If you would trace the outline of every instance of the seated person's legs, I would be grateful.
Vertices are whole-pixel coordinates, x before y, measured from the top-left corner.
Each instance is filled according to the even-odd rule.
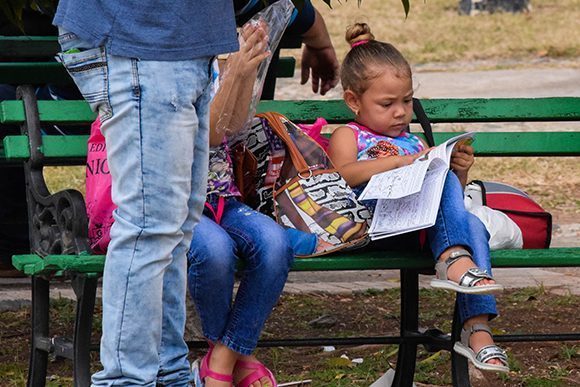
[[[269,217],[257,212],[238,202],[234,202],[231,210],[227,212],[233,216],[224,216],[223,226],[236,242],[240,255],[244,258],[245,265],[241,273],[240,286],[234,302],[232,314],[235,318],[230,320],[230,326],[226,335],[226,344],[231,348],[237,347],[242,355],[239,359],[234,370],[234,382],[239,383],[255,379],[260,380],[263,386],[274,380],[273,376],[257,378],[260,374],[266,371],[253,355],[260,334],[266,320],[278,300],[283,289],[293,260],[294,253],[286,232]],[[244,321],[244,329],[240,325],[240,321]]]
[[[466,211],[463,204],[461,186],[454,173],[448,173],[436,225],[429,229],[429,238],[433,254],[441,263],[445,260],[454,252],[458,252],[460,258],[454,263],[448,267],[447,276],[451,281],[458,282],[463,274],[469,269],[476,267],[487,272],[491,277],[491,267],[488,241],[489,235],[483,224],[474,216]],[[502,351],[494,345],[493,338],[489,333],[480,328],[497,315],[495,299],[492,295],[465,294],[459,293],[457,298],[461,322],[466,332],[471,332],[472,326],[476,332],[464,334],[466,343],[458,344],[464,352],[472,351],[474,358],[484,347],[488,346],[487,350]],[[497,371],[506,371],[504,359],[493,357],[481,361],[477,366],[481,368],[487,367]],[[490,278],[485,278],[473,285],[474,287],[495,285],[495,281]],[[470,250],[462,253],[464,249]]]
[[[293,257],[293,251],[285,231],[270,218],[253,210],[234,199],[227,199],[220,227],[214,222],[206,218],[196,227],[190,253],[189,286],[199,312],[206,337],[215,344],[200,373],[207,378],[206,382],[217,382],[211,373],[207,373],[206,368],[223,375],[232,375],[237,384],[246,378],[261,380],[264,386],[269,380],[266,370],[253,355],[259,337],[264,324],[283,289]],[[240,273],[240,285],[233,305],[230,310],[235,265],[238,260],[242,260],[244,265]],[[207,289],[211,289],[213,295],[209,295]],[[224,248],[217,248],[218,242]],[[209,271],[213,272],[202,279]]]
[[[188,254],[188,286],[190,294],[196,306],[202,325],[204,335],[210,342],[217,342],[222,336],[226,326],[231,309],[234,284],[234,278],[237,260],[235,243],[222,227],[206,216],[202,216],[199,224],[195,226],[190,250]]]
[[[461,185],[454,173],[448,172],[435,225],[428,229],[428,237],[433,255],[439,263],[436,267],[438,277],[443,279],[436,279],[432,282],[432,286],[470,293],[487,293],[501,291],[502,287],[491,278],[489,272],[487,274],[477,270],[468,273],[469,269],[479,269],[484,270],[490,264],[480,267],[474,262],[470,226],[472,215],[465,208],[463,202],[463,193]],[[478,262],[489,261],[489,253],[487,257],[477,257]],[[488,237],[487,232],[483,229],[482,239]],[[465,277],[465,283],[460,286],[456,285]],[[456,257],[445,263],[452,256]]]
[[[508,371],[505,355],[502,357],[502,351],[499,347],[495,346],[492,334],[484,327],[488,327],[488,322],[497,316],[496,301],[492,295],[463,294],[459,293],[457,300],[460,314],[460,318],[463,324],[464,333],[462,338],[466,343],[458,343],[455,345],[461,347],[460,351],[464,353],[473,351],[472,355],[474,356],[479,353],[485,347],[498,357],[492,357],[487,360],[480,361],[492,367],[488,369],[499,371]],[[468,218],[469,222],[469,228],[471,239],[471,244],[473,251],[473,259],[479,268],[486,270],[491,274],[491,269],[488,240],[489,235],[484,226],[478,218],[470,214]],[[480,364],[480,368],[485,367]],[[484,329],[480,329],[483,325]]]

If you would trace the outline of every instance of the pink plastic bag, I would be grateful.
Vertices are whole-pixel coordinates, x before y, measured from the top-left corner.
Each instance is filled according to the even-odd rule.
[[[329,123],[323,118],[319,117],[313,124],[299,124],[298,126],[309,136],[313,139],[326,151],[328,147],[329,142],[328,138],[321,135],[321,132],[324,126]]]
[[[87,161],[86,170],[86,203],[89,226],[88,232],[90,245],[95,254],[105,254],[110,240],[110,231],[113,221],[112,212],[116,207],[112,201],[111,194],[111,178],[108,166],[105,141],[100,129],[100,122],[98,117],[91,126],[91,131],[88,143]]]

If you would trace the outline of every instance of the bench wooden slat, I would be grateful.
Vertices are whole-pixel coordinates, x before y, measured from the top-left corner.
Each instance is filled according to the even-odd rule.
[[[473,143],[474,148],[477,156],[576,156],[580,155],[580,132],[478,132]],[[434,137],[437,144],[439,144],[459,133],[446,133],[434,133]]]
[[[0,57],[36,58],[43,57],[52,58],[60,49],[57,38],[56,36],[0,36]]]
[[[49,84],[66,85],[73,84],[73,81],[64,67],[58,62],[0,62],[0,83],[13,84],[27,84],[40,85]],[[291,57],[281,57],[276,68],[276,78],[289,78],[293,77],[296,64],[295,58]]]
[[[0,36],[0,56],[5,57],[52,57],[61,50],[56,36]],[[283,36],[278,47],[289,49],[301,47],[302,41],[301,37],[297,36]]]
[[[487,99],[438,99],[434,100],[422,99],[421,101],[429,119],[434,123],[443,122],[449,123],[462,122],[509,122],[532,121],[575,121],[580,120],[580,97],[556,97],[554,98],[509,98]],[[343,123],[348,120],[352,120],[353,116],[342,100],[332,100],[328,101],[277,101],[262,101],[258,107],[258,112],[276,111],[294,120],[313,121],[318,117],[323,117],[330,123]]]
[[[9,62],[7,63],[0,63],[0,83],[13,84],[32,84],[36,85],[51,84],[68,85],[74,82],[63,66],[57,62]],[[294,74],[296,63],[295,58],[291,57],[284,57],[279,59],[278,65],[276,69],[276,78],[291,78]]]
[[[425,109],[432,122],[445,122],[449,123],[468,122],[569,121],[580,121],[580,97],[556,97],[554,98],[515,98],[493,99],[450,99],[422,100]],[[331,123],[344,123],[353,119],[353,115],[342,100],[328,100],[326,101],[261,101],[258,106],[257,112],[276,111],[297,122],[305,122],[310,123],[319,117],[324,117]],[[57,124],[65,124],[92,121],[95,116],[84,101],[38,101],[40,120]],[[21,101],[5,101],[0,103],[0,123],[20,123],[25,119]]]
[[[434,122],[490,122],[550,121],[575,121],[580,119],[580,98],[574,97],[559,97],[555,98],[526,98],[466,99],[460,100],[454,99],[422,100],[427,115]]]
[[[477,156],[549,156],[553,155],[564,156],[575,156],[580,155],[580,132],[479,132],[473,145]],[[80,158],[82,163],[87,151],[87,135],[53,136],[43,136],[43,146],[41,150],[46,158],[51,159]],[[13,161],[26,159],[30,157],[27,136],[5,136],[4,141],[4,150],[6,159]],[[457,134],[456,132],[440,132],[434,134],[436,142],[440,143]]]
[[[9,62],[5,63],[0,63],[0,83],[13,84],[26,84],[39,85],[50,84],[65,85],[72,84],[73,81],[63,66],[57,62]]]
[[[3,139],[3,156],[8,160],[19,160],[26,159],[30,157],[30,151],[28,143],[28,136],[8,136]]]
[[[74,270],[75,272],[100,274],[103,270],[105,259],[105,255],[78,255],[74,256],[66,255],[55,255],[42,258],[33,254],[28,255],[19,255],[13,257],[13,265],[19,270],[28,275],[34,275],[54,273],[60,274],[62,272],[68,270]]]
[[[57,124],[64,124],[68,125],[72,124],[92,122],[96,117],[96,115],[85,101],[38,101],[38,105],[39,115],[41,122]],[[4,101],[0,103],[0,123],[9,124],[19,124],[25,121],[24,104],[20,101]]]
[[[429,255],[415,252],[372,251],[368,252],[354,252],[348,254],[332,255],[313,258],[296,259],[292,267],[292,271],[323,271],[356,270],[419,269],[432,270],[434,263]],[[524,250],[520,249],[491,251],[492,265],[495,268],[560,267],[580,267],[580,247],[570,247],[568,248],[533,249]],[[34,275],[71,270],[84,273],[102,273],[105,255],[53,255],[41,258],[33,254],[28,255],[14,255],[12,261],[14,266],[28,275]]]
[[[45,157],[58,159],[61,158],[82,158],[81,162],[86,158],[88,135],[72,135],[70,136],[43,136],[43,145],[41,151]],[[30,153],[27,136],[22,135],[20,136],[6,136],[4,139],[4,152],[7,160],[21,160],[30,158]]]

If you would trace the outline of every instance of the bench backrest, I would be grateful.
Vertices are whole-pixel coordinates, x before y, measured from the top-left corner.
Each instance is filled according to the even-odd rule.
[[[483,122],[552,121],[559,122],[580,121],[580,98],[576,97],[554,98],[458,99],[435,99],[423,101],[425,111],[433,123],[479,123]],[[566,128],[564,123],[558,125],[559,132],[479,132],[474,145],[477,156],[576,156],[580,155],[580,132],[561,130]],[[311,123],[318,117],[323,117],[332,123],[343,123],[353,119],[352,114],[341,100],[330,101],[262,101],[258,107],[258,112],[277,111],[297,122]],[[84,101],[38,101],[38,107],[41,124],[70,125],[91,123],[96,116]],[[86,155],[86,144],[87,136],[43,136],[42,151],[48,163],[75,163],[82,164]],[[4,139],[4,157],[8,160],[16,161],[28,158],[30,154],[27,136],[9,136]],[[0,101],[0,124],[21,124],[25,119],[25,110],[22,101]],[[435,132],[435,141],[439,143],[456,134],[452,132]]]

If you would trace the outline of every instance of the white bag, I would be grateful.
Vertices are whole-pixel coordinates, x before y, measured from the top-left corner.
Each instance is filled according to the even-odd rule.
[[[523,246],[523,241],[522,232],[515,222],[502,212],[482,205],[482,196],[481,187],[475,184],[469,184],[465,190],[464,200],[465,208],[480,219],[486,228],[490,235],[489,244],[491,250],[506,249],[521,249]]]

